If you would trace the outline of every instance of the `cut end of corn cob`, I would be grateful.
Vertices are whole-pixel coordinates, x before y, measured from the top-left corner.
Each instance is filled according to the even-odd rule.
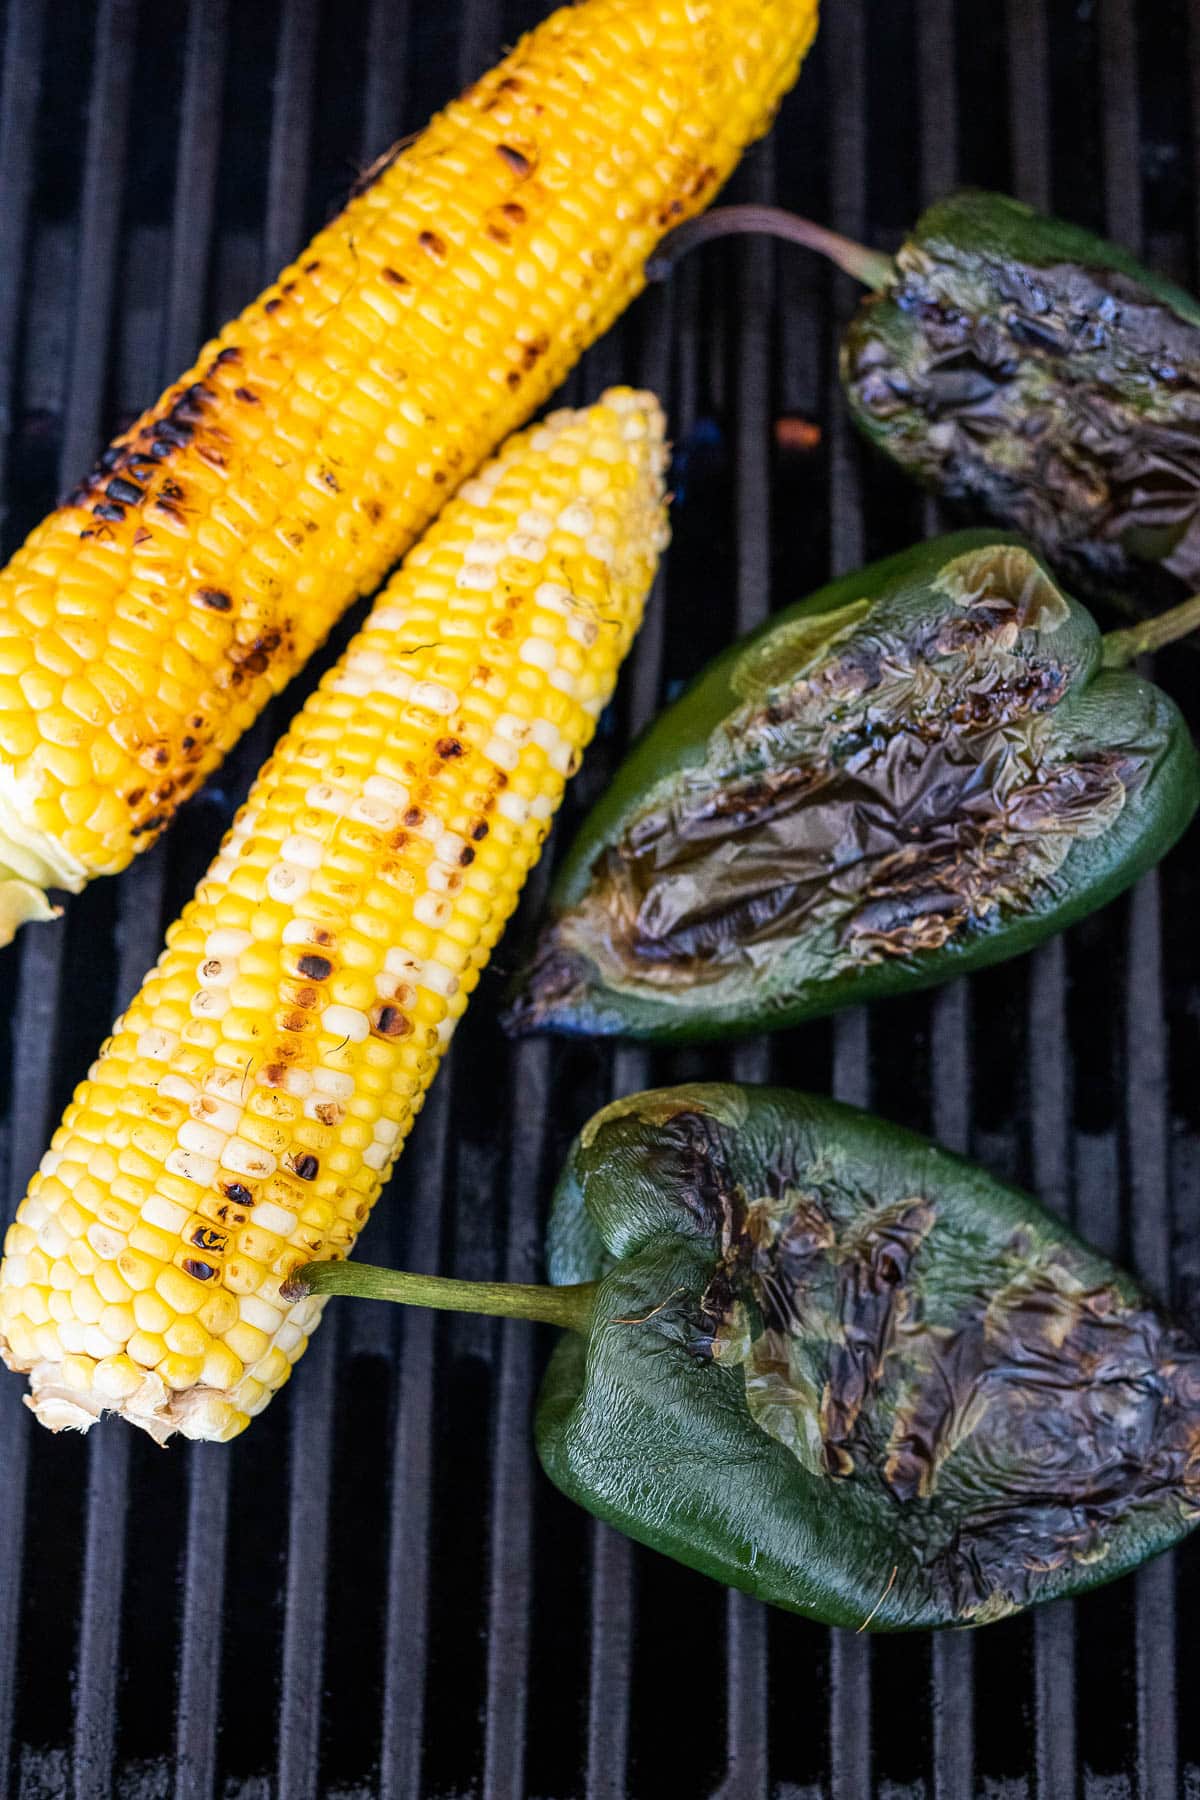
[[[75,890],[95,875],[116,873],[150,844],[357,595],[371,590],[480,459],[552,392],[577,358],[643,287],[647,260],[664,234],[709,203],[749,141],[765,130],[816,29],[816,0],[586,0],[553,13],[410,143],[380,161],[343,212],[108,451],[64,505],[38,526],[0,575],[0,858],[21,881]],[[9,899],[8,918],[49,915],[44,898],[20,889]]]
[[[61,910],[51,903],[44,889],[19,878],[5,878],[0,874],[0,946],[10,943],[21,925],[30,922],[46,922],[58,916]]]
[[[76,1094],[7,1235],[0,1275],[0,1343],[6,1363],[31,1377],[30,1406],[50,1429],[85,1429],[111,1409],[163,1441],[174,1432],[218,1442],[236,1435],[288,1377],[321,1314],[319,1297],[289,1301],[282,1288],[309,1260],[347,1255],[382,1187],[616,680],[666,540],[664,420],[654,396],[616,388],[584,412],[561,411],[517,438],[459,492],[380,597],[366,623],[276,748],[158,961]]]

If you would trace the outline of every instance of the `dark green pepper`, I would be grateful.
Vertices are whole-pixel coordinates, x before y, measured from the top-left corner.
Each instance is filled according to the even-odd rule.
[[[1116,1577],[1183,1536],[1200,1510],[1200,1348],[1135,1286],[1031,1199],[922,1139],[836,1103],[778,1090],[702,1084],[640,1095],[605,1108],[579,1135],[557,1189],[549,1230],[550,1288],[485,1286],[333,1263],[307,1269],[290,1291],[350,1293],[550,1320],[568,1329],[552,1356],[536,1412],[537,1448],[549,1478],[581,1505],[635,1538],[756,1597],[830,1624],[881,1629],[980,1624]]]
[[[836,581],[727,651],[640,738],[568,853],[551,893],[550,917],[508,1010],[509,1028],[694,1040],[792,1024],[846,1005],[935,983],[1022,952],[1107,901],[1157,861],[1181,833],[1200,800],[1200,771],[1191,738],[1173,703],[1138,675],[1102,666],[1127,654],[1129,633],[1103,641],[1090,615],[1056,586],[1039,560],[1015,541],[974,531],[931,542]]]
[[[668,239],[655,268],[662,274],[688,246],[734,231],[768,231],[817,248],[876,291],[865,299],[844,335],[842,378],[855,419],[872,441],[937,493],[1022,533],[1080,590],[1106,596],[1143,579],[1152,564],[1200,590],[1200,305],[1187,293],[1143,267],[1121,247],[999,194],[965,190],[930,206],[892,260],[774,208],[727,208],[702,216]]]

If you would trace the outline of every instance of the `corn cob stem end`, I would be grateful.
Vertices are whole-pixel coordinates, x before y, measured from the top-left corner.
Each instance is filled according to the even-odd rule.
[[[193,1439],[225,1441],[241,1433],[249,1418],[233,1409],[225,1395],[203,1385],[181,1392],[171,1390],[157,1374],[148,1371],[134,1391],[108,1397],[95,1390],[81,1390],[65,1384],[61,1365],[44,1361],[29,1367],[21,1364],[0,1342],[0,1357],[9,1368],[28,1377],[30,1390],[23,1401],[43,1426],[52,1431],[89,1431],[105,1411],[112,1411],[145,1430],[161,1448],[176,1432]]]
[[[46,891],[52,887],[79,893],[87,878],[87,871],[79,861],[26,818],[29,796],[12,770],[0,766],[0,946],[9,943],[23,923],[34,921],[47,921],[59,916],[61,909],[51,902]]]
[[[62,908],[51,903],[44,889],[18,877],[6,879],[0,878],[0,946],[10,944],[20,926],[29,922],[47,922],[61,915]]]

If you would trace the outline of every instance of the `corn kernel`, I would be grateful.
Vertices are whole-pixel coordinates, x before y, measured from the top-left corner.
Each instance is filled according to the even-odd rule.
[[[226,1332],[224,1341],[226,1345],[243,1363],[248,1365],[259,1360],[270,1347],[270,1340],[265,1332],[251,1325],[240,1321]]]
[[[167,1354],[156,1366],[156,1372],[170,1389],[177,1390],[185,1390],[194,1386],[200,1380],[203,1368],[203,1358],[171,1354]]]
[[[194,1317],[181,1317],[170,1325],[163,1334],[170,1350],[182,1356],[203,1358],[209,1350],[211,1341],[208,1333]]]
[[[97,1393],[107,1399],[118,1401],[134,1393],[144,1380],[144,1374],[128,1355],[117,1354],[103,1358],[96,1363],[93,1384]]]

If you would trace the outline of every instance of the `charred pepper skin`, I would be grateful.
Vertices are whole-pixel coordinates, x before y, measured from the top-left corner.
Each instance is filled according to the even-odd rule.
[[[664,1090],[617,1102],[591,1121],[573,1147],[555,1197],[549,1232],[549,1269],[554,1283],[598,1282],[589,1323],[555,1348],[538,1406],[536,1442],[547,1474],[571,1498],[632,1537],[761,1600],[833,1625],[889,1630],[988,1623],[1024,1607],[1107,1582],[1178,1540],[1198,1517],[1200,1474],[1193,1448],[1200,1419],[1200,1348],[1135,1286],[1031,1199],[923,1139],[824,1098],[714,1084]]]
[[[1185,828],[1200,799],[1200,766],[1185,724],[1170,700],[1138,675],[1099,668],[1103,644],[1091,615],[1055,585],[1042,562],[1010,536],[978,531],[949,535],[834,582],[722,654],[640,739],[570,848],[551,893],[549,918],[509,1001],[508,1028],[689,1042],[793,1025],[839,1008],[939,983],[1023,952],[1107,902],[1160,859]]]
[[[880,449],[935,491],[1028,536],[1069,580],[1097,596],[1144,581],[1153,566],[1200,590],[1200,304],[1186,292],[1144,268],[1123,248],[999,194],[964,190],[930,207],[901,246],[889,286],[864,301],[845,334],[842,379],[856,422]]]

